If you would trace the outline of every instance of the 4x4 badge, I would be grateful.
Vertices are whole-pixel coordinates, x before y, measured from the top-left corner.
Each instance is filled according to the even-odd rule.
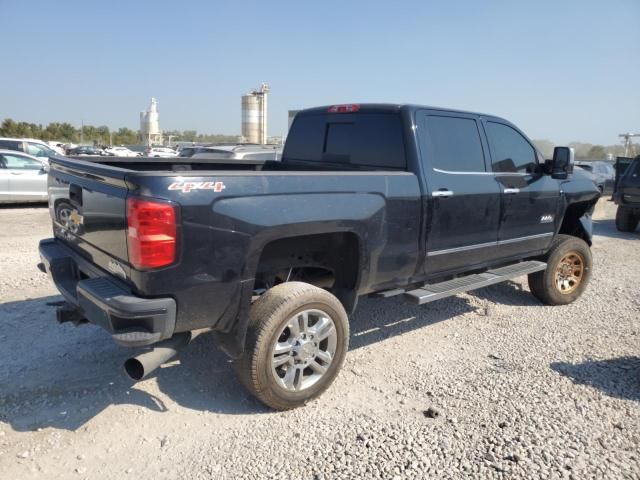
[[[168,186],[168,190],[180,190],[186,193],[196,190],[212,190],[217,193],[222,192],[226,187],[224,183],[220,181],[215,182],[175,182]]]

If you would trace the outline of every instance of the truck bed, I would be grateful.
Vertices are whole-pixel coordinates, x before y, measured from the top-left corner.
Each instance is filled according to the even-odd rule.
[[[56,157],[57,161],[65,158],[94,164],[110,166],[135,171],[173,171],[231,170],[251,170],[258,171],[262,169],[267,160],[243,159],[239,159],[231,161],[227,159],[199,159],[195,160],[189,157],[171,157],[167,158],[149,157],[102,157],[80,156],[71,156],[67,157]]]

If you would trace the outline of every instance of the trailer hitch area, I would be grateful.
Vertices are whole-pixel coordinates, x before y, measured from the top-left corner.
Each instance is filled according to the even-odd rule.
[[[69,303],[65,303],[56,309],[56,318],[59,323],[72,322],[76,327],[84,323],[88,323],[88,320],[82,315],[81,311]]]

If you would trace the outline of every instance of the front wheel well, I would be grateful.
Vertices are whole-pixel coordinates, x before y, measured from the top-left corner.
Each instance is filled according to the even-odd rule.
[[[259,294],[281,283],[292,281],[308,283],[327,290],[334,294],[342,303],[347,312],[353,312],[357,297],[356,293],[360,269],[360,247],[357,235],[350,232],[335,232],[283,238],[271,242],[264,246],[255,272],[254,292]]]
[[[586,242],[590,247],[592,244],[592,232],[586,230],[584,222],[580,220],[586,215],[590,218],[594,208],[595,204],[588,202],[583,202],[568,206],[558,233],[575,237],[580,238]]]

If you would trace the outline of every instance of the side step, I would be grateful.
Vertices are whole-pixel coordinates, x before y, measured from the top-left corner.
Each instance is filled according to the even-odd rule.
[[[427,284],[417,289],[409,291],[404,293],[404,298],[412,303],[420,305],[424,304],[460,293],[484,287],[502,282],[519,276],[529,274],[546,269],[546,263],[538,261],[527,261],[490,270],[483,273],[470,275],[435,284]]]

